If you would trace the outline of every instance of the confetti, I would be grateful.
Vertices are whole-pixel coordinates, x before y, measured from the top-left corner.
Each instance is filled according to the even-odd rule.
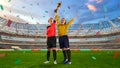
[[[48,13],[48,11],[45,11],[45,13]]]
[[[106,5],[103,5],[104,12],[107,12],[107,8]]]
[[[3,5],[0,5],[0,10],[4,11],[2,10],[4,10]]]
[[[0,53],[0,57],[5,57],[6,55],[6,53]]]
[[[68,6],[68,9],[70,9],[70,6]]]
[[[115,52],[113,57],[115,60],[118,56],[118,52]]]
[[[65,12],[65,10],[62,11]]]
[[[87,4],[88,9],[95,12],[96,10],[97,12],[97,8],[93,5],[91,4]]]
[[[11,2],[11,0],[8,0],[8,2]]]
[[[19,59],[15,61],[15,64],[18,64],[22,61]]]
[[[92,59],[95,60],[96,60],[96,57],[92,56]]]
[[[39,5],[39,3],[36,4]]]

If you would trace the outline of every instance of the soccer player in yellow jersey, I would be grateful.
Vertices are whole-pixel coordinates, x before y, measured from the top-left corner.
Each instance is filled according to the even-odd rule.
[[[69,43],[68,34],[67,36],[68,30],[70,26],[74,21],[77,17],[76,15],[76,17],[72,19],[67,23],[65,18],[62,18],[60,22],[60,18],[58,14],[59,13],[56,13],[55,18],[55,19],[57,23],[58,30],[59,44],[61,49],[62,49],[64,57],[63,63],[66,64],[71,64],[71,53]]]

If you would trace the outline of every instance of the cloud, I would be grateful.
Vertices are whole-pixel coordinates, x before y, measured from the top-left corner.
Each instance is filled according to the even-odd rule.
[[[103,1],[101,0],[89,0],[89,2],[93,2],[100,3]]]

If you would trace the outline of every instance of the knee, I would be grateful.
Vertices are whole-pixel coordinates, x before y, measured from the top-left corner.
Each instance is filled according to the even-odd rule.
[[[56,48],[52,48],[53,51],[56,51]]]
[[[61,50],[69,50],[71,48],[64,48]]]

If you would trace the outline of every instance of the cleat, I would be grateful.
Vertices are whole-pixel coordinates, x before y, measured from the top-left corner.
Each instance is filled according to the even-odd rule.
[[[46,64],[47,64],[50,62],[48,61],[43,62]]]
[[[54,64],[57,64],[56,60],[55,62],[54,60]]]
[[[72,63],[68,61],[64,64],[70,64]]]
[[[66,60],[63,60],[64,65],[68,60],[69,59],[64,59]]]

